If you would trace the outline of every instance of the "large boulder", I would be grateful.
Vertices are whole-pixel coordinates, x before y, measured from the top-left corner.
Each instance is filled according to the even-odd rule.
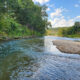
[[[80,54],[80,42],[78,42],[67,40],[54,40],[53,42],[54,46],[55,44],[56,46],[61,52],[68,53],[76,54]]]

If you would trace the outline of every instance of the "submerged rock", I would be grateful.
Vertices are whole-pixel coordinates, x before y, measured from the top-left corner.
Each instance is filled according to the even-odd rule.
[[[80,42],[78,42],[67,40],[57,40],[53,41],[53,44],[57,46],[56,47],[62,52],[67,53],[77,54],[80,54]]]

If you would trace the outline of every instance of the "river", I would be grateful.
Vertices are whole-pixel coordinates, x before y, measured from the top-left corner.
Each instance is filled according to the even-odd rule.
[[[64,40],[69,40],[80,41],[80,39],[74,38],[75,39],[71,38],[56,37],[50,36],[46,36],[44,37],[38,38],[26,39],[14,40],[10,41],[0,42],[0,80],[80,80],[80,55],[76,54],[69,54],[60,52],[52,42],[54,40],[58,40],[56,39],[61,40],[59,39]]]

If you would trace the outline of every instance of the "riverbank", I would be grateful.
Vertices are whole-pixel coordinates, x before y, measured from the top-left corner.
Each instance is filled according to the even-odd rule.
[[[11,40],[22,39],[34,38],[38,36],[32,36],[34,35],[30,36],[25,36],[21,37],[23,36],[17,37],[0,37],[0,41],[6,41]]]
[[[52,44],[56,45],[56,46],[61,52],[73,54],[80,54],[80,42],[78,42],[67,40],[56,40],[52,42],[54,43]]]
[[[80,26],[79,28],[80,25],[76,26],[76,24],[75,22],[74,26],[70,27],[64,27],[52,28],[46,30],[46,35],[48,36],[52,36],[63,37],[76,38],[80,38]]]

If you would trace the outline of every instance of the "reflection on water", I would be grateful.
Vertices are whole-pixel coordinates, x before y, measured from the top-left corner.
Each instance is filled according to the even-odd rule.
[[[57,37],[51,37],[47,36],[43,38],[26,39],[18,40],[17,40],[1,43],[0,44],[0,80],[80,80],[80,55],[70,54],[61,53],[56,47],[56,46],[53,45],[52,41],[56,39],[60,39],[75,40],[80,40],[80,39],[65,38]]]

